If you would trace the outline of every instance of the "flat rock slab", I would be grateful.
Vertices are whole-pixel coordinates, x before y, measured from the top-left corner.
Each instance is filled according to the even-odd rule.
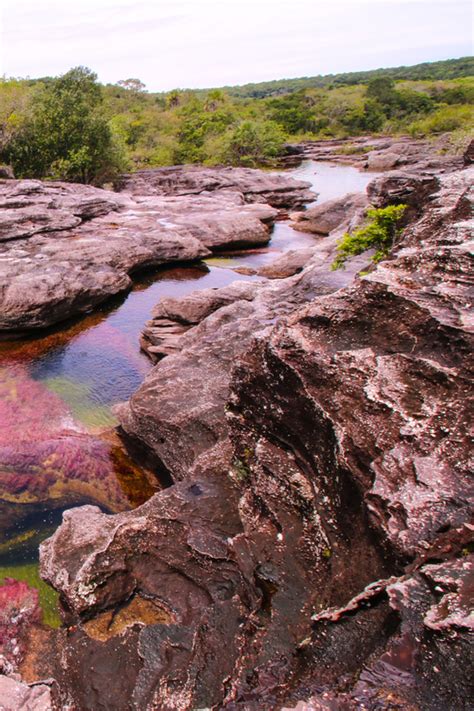
[[[257,204],[251,204],[239,189],[244,187],[246,174],[240,170],[226,169],[226,182],[217,171],[215,180],[207,179],[206,190],[187,193],[178,185],[170,185],[161,193],[134,190],[134,194],[117,193],[81,185],[33,180],[0,180],[0,331],[26,330],[46,327],[80,313],[88,312],[106,299],[131,287],[131,274],[142,269],[173,263],[195,261],[209,255],[212,250],[264,245],[270,240],[270,227],[279,211],[263,201],[264,187],[278,192],[279,200],[298,204],[298,200],[311,198],[304,185],[280,176],[269,176],[261,171],[250,171],[250,183],[262,186]],[[209,177],[214,171],[206,168]]]
[[[206,191],[227,190],[237,191],[244,195],[246,202],[255,203],[268,203],[275,207],[297,207],[314,199],[314,194],[309,190],[310,182],[297,180],[280,174],[249,168],[208,168],[201,166],[186,165],[139,171],[123,177],[120,188],[133,194],[148,195],[182,195],[199,194]]]

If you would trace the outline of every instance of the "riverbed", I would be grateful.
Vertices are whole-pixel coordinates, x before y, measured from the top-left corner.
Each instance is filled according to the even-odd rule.
[[[161,486],[157,473],[143,465],[138,466],[125,450],[115,431],[114,405],[129,398],[153,365],[139,349],[139,334],[157,302],[164,296],[180,297],[195,290],[220,287],[237,280],[260,279],[233,271],[240,267],[255,269],[269,263],[288,250],[301,249],[313,243],[316,237],[292,230],[287,221],[276,222],[270,243],[264,248],[216,256],[200,264],[163,269],[141,275],[130,293],[103,306],[91,314],[34,337],[0,342],[0,580],[5,576],[23,579],[40,588],[46,623],[56,624],[54,592],[38,580],[37,563],[39,542],[54,531],[65,508],[91,503],[108,512],[123,511],[140,505]],[[375,174],[363,173],[352,167],[306,161],[286,174],[311,182],[320,202],[364,189]]]

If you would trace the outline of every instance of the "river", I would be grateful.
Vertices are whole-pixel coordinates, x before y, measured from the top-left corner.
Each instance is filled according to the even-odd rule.
[[[116,403],[128,399],[138,387],[152,366],[149,360],[139,349],[139,336],[155,305],[163,295],[179,297],[198,289],[223,286],[233,281],[256,279],[233,271],[238,266],[258,268],[272,261],[285,251],[302,248],[314,242],[314,236],[294,231],[286,221],[275,224],[268,247],[213,257],[198,265],[167,268],[142,275],[130,293],[103,306],[91,314],[34,337],[0,342],[0,581],[6,576],[24,580],[39,588],[45,623],[58,624],[55,595],[38,577],[38,543],[52,533],[59,523],[64,509],[87,503],[99,505],[104,511],[115,512],[135,507],[151,496],[160,486],[154,472],[135,464],[125,451],[114,430],[116,422],[112,409]],[[364,189],[375,174],[363,173],[352,167],[305,161],[300,166],[284,173],[311,182],[320,202]]]

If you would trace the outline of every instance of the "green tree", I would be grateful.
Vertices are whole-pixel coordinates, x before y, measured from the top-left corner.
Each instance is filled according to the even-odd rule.
[[[239,124],[230,128],[220,141],[220,145],[213,147],[214,158],[212,162],[219,162],[230,165],[239,165],[253,167],[266,163],[270,165],[281,152],[286,138],[280,126],[272,122],[266,121],[261,122],[255,121],[244,121]]]
[[[376,77],[370,80],[368,84],[366,93],[368,98],[378,101],[382,106],[389,105],[393,102],[395,93],[395,81],[389,77],[380,76],[382,77]]]
[[[302,132],[313,132],[319,129],[314,113],[314,100],[303,91],[298,91],[279,98],[269,100],[270,118],[282,126],[285,131],[290,134],[296,134]]]
[[[363,133],[368,131],[372,132],[376,132],[381,130],[385,120],[385,116],[379,103],[372,99],[367,99],[364,103],[362,107],[356,107],[348,110],[342,118],[341,123],[348,129],[351,134]]]
[[[100,184],[114,176],[117,171],[124,167],[124,159],[114,141],[110,127],[102,112],[102,91],[95,74],[87,68],[77,67],[64,75],[45,84],[33,98],[30,114],[26,117],[20,129],[3,151],[3,159],[12,164],[18,177],[49,177],[79,182]]]
[[[392,205],[378,209],[372,208],[367,211],[368,223],[351,234],[346,232],[338,242],[336,258],[332,264],[332,269],[335,270],[343,267],[348,258],[362,253],[370,249],[376,249],[371,261],[376,263],[386,257],[395,244],[401,233],[400,222],[408,206],[401,203],[401,205]]]

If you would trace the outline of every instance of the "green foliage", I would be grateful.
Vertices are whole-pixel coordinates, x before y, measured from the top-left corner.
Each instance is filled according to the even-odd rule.
[[[269,118],[277,123],[289,134],[297,134],[303,132],[316,132],[321,126],[314,113],[315,100],[303,90],[301,90],[280,98],[271,99],[268,104],[269,110]]]
[[[231,96],[242,98],[261,98],[298,91],[302,89],[319,88],[333,89],[342,86],[362,84],[367,84],[371,79],[381,76],[390,78],[395,81],[406,80],[422,80],[427,81],[452,79],[474,75],[474,57],[470,56],[456,59],[438,61],[409,66],[404,66],[366,71],[343,73],[332,75],[321,75],[291,79],[274,80],[266,82],[254,83],[238,86],[224,87],[227,93]]]
[[[112,132],[101,110],[102,92],[94,74],[86,68],[78,67],[39,88],[33,97],[31,107],[14,137],[2,148],[1,159],[12,165],[18,177],[49,177],[87,183],[100,183],[112,177],[116,171],[123,167],[124,161],[113,141]]]
[[[408,128],[409,133],[415,137],[421,137],[433,134],[452,132],[459,130],[474,132],[474,106],[460,105],[462,106],[443,106],[426,118],[412,122]]]
[[[234,89],[174,90],[166,94],[150,94],[139,79],[126,79],[114,85],[100,86],[91,70],[77,68],[58,78],[47,77],[40,80],[0,80],[0,162],[13,164],[17,176],[60,178],[99,184],[112,179],[117,172],[136,168],[200,162],[208,164],[250,165],[273,165],[286,141],[349,137],[370,133],[410,133],[415,136],[429,136],[444,132],[459,135],[451,145],[461,147],[464,137],[473,127],[472,107],[474,93],[474,62],[469,58],[409,67],[273,82]]]
[[[222,138],[212,144],[212,156],[207,162],[229,165],[239,165],[253,167],[264,164],[271,164],[281,153],[286,136],[277,124],[269,121],[258,122],[244,121],[227,131]]]
[[[353,108],[347,111],[340,121],[348,130],[351,135],[355,135],[368,132],[376,132],[380,131],[384,123],[385,117],[381,107],[378,102],[369,98],[362,106]]]
[[[345,233],[338,243],[336,258],[331,267],[335,270],[343,267],[347,259],[353,256],[358,255],[370,249],[376,249],[371,261],[376,263],[387,256],[400,234],[400,222],[406,210],[407,205],[391,205],[384,208],[372,208],[367,211],[369,222],[351,234]]]

